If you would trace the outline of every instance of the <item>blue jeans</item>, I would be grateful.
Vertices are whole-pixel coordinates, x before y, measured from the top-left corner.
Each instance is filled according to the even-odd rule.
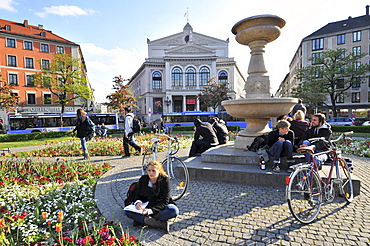
[[[315,161],[319,168],[328,158],[329,157],[325,154],[321,154],[323,155],[316,156],[314,157]],[[309,141],[305,140],[302,144],[307,144],[305,145],[309,146],[312,144]],[[305,157],[307,162],[308,162],[310,155],[309,153],[305,153]],[[315,150],[314,153],[318,153],[323,152],[323,150]]]
[[[159,212],[158,217],[159,220],[166,221],[179,215],[179,210],[176,205],[172,204],[167,204],[169,205],[166,205],[165,209]],[[127,216],[128,217],[139,223],[144,224],[144,220],[146,216],[141,214],[128,211],[125,211],[125,212]]]
[[[86,137],[82,137],[84,138],[80,138],[81,142],[82,150],[85,152],[87,152],[87,148],[86,144],[87,140]]]
[[[293,154],[292,156],[293,151],[293,147],[292,143],[288,140],[284,141],[278,141],[273,144],[269,149],[268,151],[273,157],[274,163],[279,163],[280,161],[279,162],[280,157],[286,156],[288,161],[293,160]]]

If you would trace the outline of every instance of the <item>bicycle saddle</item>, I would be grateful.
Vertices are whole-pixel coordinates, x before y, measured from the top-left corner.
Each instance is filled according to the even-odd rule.
[[[297,149],[297,153],[301,153],[308,152],[312,154],[313,154],[315,149],[315,145],[309,145],[311,146],[301,147]]]

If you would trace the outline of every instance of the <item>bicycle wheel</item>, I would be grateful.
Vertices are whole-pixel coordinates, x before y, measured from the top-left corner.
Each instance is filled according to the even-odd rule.
[[[291,174],[289,183],[287,187],[286,195],[289,208],[291,212],[296,219],[302,223],[307,224],[313,221],[317,216],[319,212],[321,206],[323,193],[319,176],[316,171],[314,171],[310,168],[298,168]]]
[[[337,178],[341,180],[340,184],[339,185],[339,190],[340,194],[344,196],[348,203],[352,202],[353,198],[353,185],[351,177],[351,174],[347,164],[345,160],[341,159],[338,159],[339,163],[338,164],[340,170],[339,171],[339,175]]]
[[[164,167],[166,173],[170,179],[170,192],[171,196],[174,201],[179,200],[185,193],[187,189],[189,182],[189,175],[188,170],[185,164],[179,159],[175,157],[170,157],[170,159],[166,159],[162,162],[162,166]]]
[[[153,149],[151,148],[149,149],[147,149],[144,154],[142,162],[142,173],[143,175],[147,173],[147,169],[148,165],[150,162],[150,161],[154,160],[153,151]]]

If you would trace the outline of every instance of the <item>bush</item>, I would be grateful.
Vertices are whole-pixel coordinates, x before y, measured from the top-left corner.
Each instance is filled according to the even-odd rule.
[[[365,133],[370,133],[370,127],[368,126],[331,126],[333,132],[347,132],[351,131]]]
[[[43,133],[39,132],[28,133],[16,134],[6,134],[0,135],[0,142],[15,142],[31,140],[49,138],[57,138],[61,137],[70,136],[71,135],[71,131],[54,131],[52,132],[47,132]]]

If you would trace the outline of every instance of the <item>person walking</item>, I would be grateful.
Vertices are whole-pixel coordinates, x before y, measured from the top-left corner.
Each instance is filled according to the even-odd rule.
[[[90,158],[87,147],[86,142],[88,141],[87,130],[87,119],[88,117],[86,113],[83,109],[78,109],[76,113],[76,119],[77,117],[76,126],[72,132],[73,135],[77,130],[77,132],[76,136],[80,139],[83,152],[84,159]]]
[[[130,157],[130,151],[129,146],[131,146],[137,151],[141,154],[141,147],[136,144],[135,142],[133,128],[133,124],[134,114],[130,111],[132,111],[130,107],[125,107],[124,109],[126,117],[125,118],[125,127],[123,144],[124,150],[125,155],[122,157]]]
[[[211,147],[216,146],[219,144],[216,134],[213,128],[210,123],[202,123],[201,119],[198,119],[194,120],[194,122],[195,127],[194,140],[193,140],[189,154],[189,157],[192,157],[196,155],[196,153],[202,153]],[[202,139],[199,138],[202,137]]]
[[[179,214],[179,210],[170,196],[170,181],[161,164],[161,163],[156,160],[152,160],[149,164],[147,170],[147,174],[143,175],[139,180],[136,191],[127,203],[132,203],[131,209],[127,209],[130,205],[124,209],[127,216],[128,217],[134,220],[134,226],[144,225],[165,230],[167,234],[169,230],[168,220],[175,217]],[[132,208],[132,204],[136,207]]]

